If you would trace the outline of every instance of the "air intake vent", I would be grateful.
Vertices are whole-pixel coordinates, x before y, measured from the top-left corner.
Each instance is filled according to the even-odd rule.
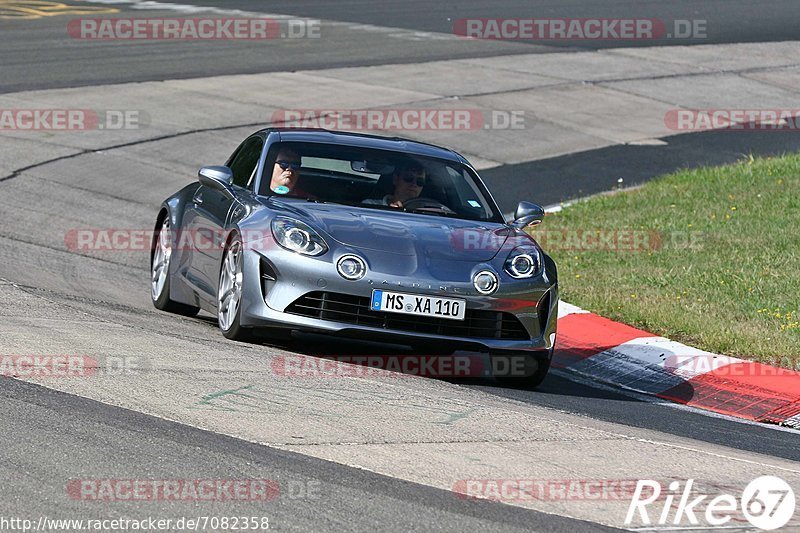
[[[267,295],[277,279],[277,275],[271,264],[262,258],[260,261],[260,284],[262,292],[262,298],[266,300]]]
[[[548,321],[550,312],[551,300],[551,293],[548,291],[539,303],[538,308],[538,313],[540,330],[540,334],[544,334]]]

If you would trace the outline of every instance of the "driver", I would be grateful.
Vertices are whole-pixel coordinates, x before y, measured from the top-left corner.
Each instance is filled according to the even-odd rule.
[[[271,178],[270,186],[270,190],[275,193],[281,195],[285,195],[290,194],[296,197],[310,197],[309,193],[298,186],[301,167],[301,156],[289,148],[285,147],[281,147],[275,161]]]
[[[367,199],[361,203],[368,204],[383,205],[398,208],[402,208],[404,202],[419,197],[420,194],[427,181],[426,171],[424,167],[416,163],[408,163],[397,167],[393,175],[393,183],[394,189],[393,193],[385,196],[381,199]]]

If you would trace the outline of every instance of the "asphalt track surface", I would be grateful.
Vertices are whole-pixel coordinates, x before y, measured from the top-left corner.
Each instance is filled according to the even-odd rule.
[[[307,17],[372,24],[385,24],[389,20],[392,26],[415,30],[446,33],[453,31],[453,20],[470,18],[648,18],[666,21],[702,19],[707,21],[707,43],[762,42],[798,39],[800,32],[795,23],[800,15],[800,6],[791,0],[766,0],[755,4],[747,0],[706,0],[699,2],[692,0],[643,1],[635,0],[502,0],[491,2],[480,0],[445,0],[432,3],[425,0],[388,1],[370,2],[365,0],[328,2],[313,0],[293,1],[290,7],[280,0],[229,0],[224,5],[247,10],[281,13]],[[600,48],[620,45],[599,41],[580,43],[579,48]],[[691,39],[669,41],[665,39],[655,44],[697,44]],[[213,0],[198,0],[196,5],[221,5]],[[654,43],[629,42],[628,46],[646,46]]]
[[[748,155],[767,157],[779,155],[800,150],[800,133],[796,131],[767,136],[760,132],[741,132],[732,135],[728,132],[711,131],[662,138],[669,144],[662,146],[618,145],[517,164],[513,164],[482,170],[481,177],[486,181],[499,204],[509,213],[516,204],[517,195],[510,177],[526,181],[537,193],[537,201],[544,205],[553,205],[571,199],[584,197],[610,190],[619,186],[618,179],[624,175],[624,187],[640,185],[651,179],[682,169],[729,164]]]
[[[573,1],[429,2],[305,1],[292,3],[255,0],[193,1],[190,5],[220,9],[232,17],[238,11],[320,19],[323,39],[278,40],[256,43],[236,41],[211,42],[155,41],[128,46],[128,42],[81,41],[68,37],[67,22],[78,15],[43,17],[33,20],[0,19],[0,66],[0,94],[15,91],[264,72],[278,72],[483,57],[512,54],[549,53],[601,48],[665,44],[700,44],[775,41],[800,38],[800,3],[790,0],[766,0],[755,8],[752,2],[736,0],[645,2],[626,0]],[[502,209],[512,211],[517,201],[509,175],[536,185],[538,202],[547,205],[600,192],[616,186],[619,176],[626,176],[626,186],[634,186],[675,169],[733,162],[746,154],[775,155],[800,149],[800,134],[791,131],[779,135],[706,133],[670,137],[668,147],[617,146],[490,169],[482,173]],[[707,19],[707,39],[656,41],[509,42],[453,38],[453,20],[460,18],[537,17],[643,17],[669,20]],[[99,17],[179,16],[181,11],[134,9],[139,1],[107,0],[98,5],[75,1],[68,5],[119,9],[119,13],[95,15]]]
[[[322,498],[279,498],[267,511],[276,529],[291,530],[483,530],[600,531],[602,526],[492,502],[463,501],[447,491],[284,450],[279,450],[27,383],[1,378],[2,422],[0,473],[0,516],[109,517],[109,508],[71,501],[63,496],[66,480],[83,477],[209,478],[241,476],[321,483]],[[67,165],[50,171],[25,173],[1,183],[4,231],[0,243],[0,277],[16,285],[0,285],[4,308],[0,315],[9,318],[20,313],[10,304],[48,301],[47,310],[33,306],[25,319],[58,321],[70,316],[87,321],[85,335],[91,340],[103,334],[103,327],[155,337],[162,348],[178,350],[179,342],[196,342],[198,351],[220,348],[259,357],[259,346],[237,347],[223,341],[209,317],[186,321],[154,312],[147,301],[147,261],[140,257],[99,260],[49,247],[36,218],[22,215],[10,204],[20,201],[33,203],[38,187],[54,188],[40,198],[41,219],[57,224],[76,224],[86,218],[94,225],[113,225],[116,216],[153,211],[160,191],[141,191],[123,201],[114,201],[102,179],[88,181],[65,193],[53,185],[76,171]],[[389,47],[381,34],[369,33],[328,43],[325,51],[281,49],[278,55],[245,44],[219,48],[213,53],[200,46],[154,43],[145,51],[120,46],[114,53],[93,44],[64,41],[64,18],[21,23],[3,21],[0,45],[4,73],[0,90],[11,91],[237,73],[495,55],[538,50],[544,53],[558,48],[525,43],[463,43],[391,40]],[[650,402],[583,384],[553,373],[537,392],[502,389],[489,382],[430,383],[430,387],[457,387],[486,398],[515,401],[527,406],[631,428],[791,461],[800,461],[797,433],[741,423]],[[416,31],[448,32],[447,17],[528,16],[533,5],[549,16],[564,16],[569,3],[494,2],[489,6],[478,2],[330,3],[293,2],[290,14],[366,24],[387,24]],[[725,30],[715,35],[719,42],[776,40],[796,37],[797,2],[761,2],[756,16],[751,2],[704,2],[702,13],[695,2],[641,3],[583,1],[578,5],[589,16],[629,16],[638,8],[644,16],[671,18],[709,17]],[[640,166],[642,179],[675,166],[685,149],[651,165],[643,162],[647,147],[610,148],[599,154],[577,154],[558,161],[525,163],[512,170],[539,175],[565,163],[588,166],[606,160],[609,177],[620,157]],[[140,506],[121,504],[112,513],[174,517],[192,514],[193,506],[154,502]],[[707,143],[691,157],[699,164],[720,158],[715,147],[729,146],[729,156],[743,150],[706,133]],[[283,3],[229,0],[223,7],[283,13]],[[324,347],[309,341],[263,347],[297,353],[320,354]],[[766,154],[791,148],[792,134],[785,134],[785,147],[737,137],[747,146],[758,146]],[[100,207],[85,213],[85,190],[104,191]],[[324,349],[333,353],[372,349],[326,343]],[[253,514],[253,506],[224,507],[224,514]],[[546,197],[558,202],[565,194],[556,188]],[[125,157],[131,162],[143,154],[134,150]],[[220,509],[204,507],[203,514],[221,514]],[[0,178],[11,176],[12,168],[4,168]],[[588,183],[580,192],[595,192]]]
[[[513,54],[668,44],[701,44],[793,40],[799,38],[800,3],[793,0],[765,0],[755,3],[749,0],[679,0],[671,1],[601,0],[548,1],[506,0],[496,2],[448,0],[439,3],[417,0],[399,2],[381,1],[292,2],[251,0],[185,2],[224,9],[322,19],[322,39],[302,39],[297,42],[226,42],[222,43],[152,42],[142,46],[127,46],[125,42],[107,43],[66,38],[66,24],[73,16],[47,17],[31,21],[0,19],[0,63],[3,67],[0,92],[231,74],[286,71],[426,61]],[[544,42],[465,40],[453,36],[453,21],[462,18],[491,18],[538,17],[654,18],[666,21],[702,19],[707,21],[707,37],[689,40]],[[131,9],[131,4],[109,0],[103,4],[123,11],[109,16],[148,15],[147,11]],[[406,31],[376,30],[375,26],[398,28]],[[66,2],[71,5],[88,5],[83,2]]]
[[[4,427],[15,429],[0,436],[5,466],[0,467],[2,486],[14,485],[14,494],[5,491],[0,506],[0,516],[32,517],[35,522],[40,515],[65,518],[109,518],[109,509],[99,505],[88,511],[82,501],[63,502],[64,482],[85,477],[86,465],[96,465],[122,479],[182,479],[191,471],[190,479],[237,479],[268,479],[276,482],[283,494],[259,506],[251,502],[217,503],[218,507],[164,504],[157,510],[122,501],[114,507],[112,516],[156,516],[163,519],[209,515],[230,516],[269,516],[270,528],[281,531],[376,530],[404,531],[439,528],[444,531],[519,531],[544,530],[562,533],[615,530],[610,528],[515,507],[504,506],[485,501],[453,498],[452,493],[289,452],[269,448],[130,411],[0,377],[0,397],[4,406],[0,415]],[[65,481],[60,485],[52,483],[53,478]],[[28,446],[37,451],[30,455]]]

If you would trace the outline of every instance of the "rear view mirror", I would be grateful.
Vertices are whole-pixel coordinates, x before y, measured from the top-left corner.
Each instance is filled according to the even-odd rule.
[[[377,161],[351,161],[351,169],[356,172],[375,174],[387,174],[393,172],[395,166]]]
[[[524,201],[519,203],[515,213],[513,222],[511,224],[513,227],[521,229],[530,226],[537,225],[542,222],[545,215],[545,211],[540,205]]]

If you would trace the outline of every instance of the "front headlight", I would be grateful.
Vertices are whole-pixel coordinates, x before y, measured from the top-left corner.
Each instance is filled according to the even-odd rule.
[[[523,248],[514,248],[505,263],[505,270],[511,277],[519,279],[530,278],[540,273],[543,264],[541,253],[536,247],[525,247]]]
[[[291,251],[305,255],[316,256],[323,254],[328,251],[328,247],[322,237],[310,227],[304,223],[294,219],[286,217],[276,217],[272,222],[271,226],[274,238],[279,245]]]

